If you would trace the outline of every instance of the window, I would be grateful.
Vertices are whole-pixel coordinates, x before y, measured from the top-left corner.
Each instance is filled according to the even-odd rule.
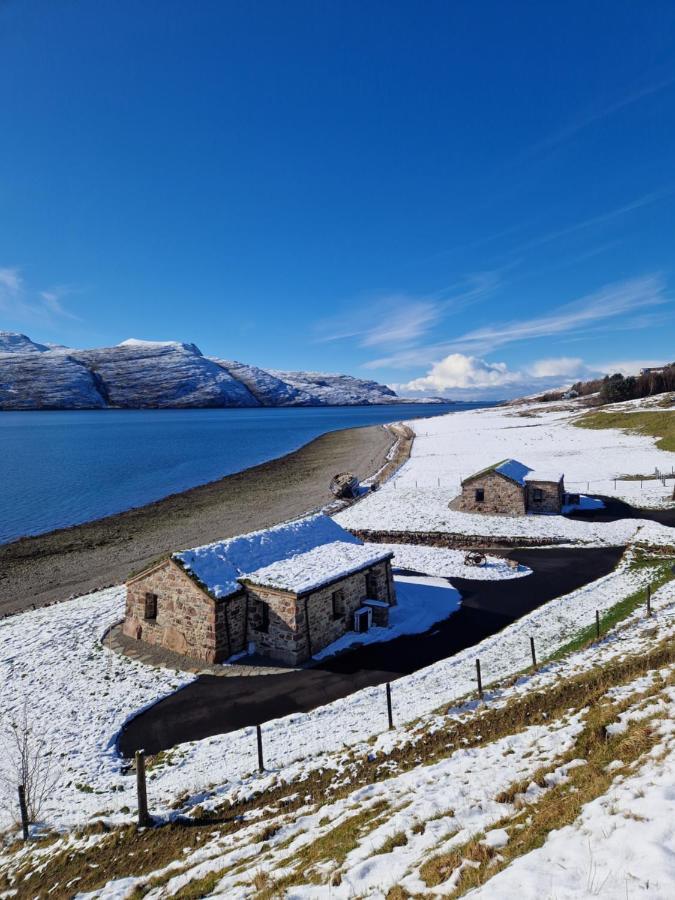
[[[543,490],[539,488],[535,488],[533,491],[533,502],[540,503],[544,500],[544,494]]]
[[[345,609],[344,592],[341,590],[337,590],[332,593],[332,612],[334,620],[338,620],[343,618],[345,614]]]
[[[145,605],[144,616],[145,620],[156,620],[157,616],[157,602],[158,598],[156,594],[149,592],[145,594]]]
[[[483,488],[479,488],[475,489],[475,501],[478,502],[484,502],[485,496],[485,492]]]
[[[373,571],[366,573],[366,597],[370,599],[378,599],[378,580],[376,575]]]
[[[268,604],[260,600],[259,607],[260,624],[259,628],[260,632],[265,633],[269,632],[269,623],[270,621],[269,608]]]

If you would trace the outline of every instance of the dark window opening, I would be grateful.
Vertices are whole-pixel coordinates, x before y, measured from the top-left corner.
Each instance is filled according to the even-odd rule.
[[[341,590],[337,590],[332,593],[332,612],[334,620],[338,620],[343,618],[345,614],[345,609],[344,592]]]
[[[542,502],[544,498],[544,493],[542,489],[533,489],[533,502]]]
[[[476,502],[483,502],[485,498],[485,492],[483,488],[479,488],[475,490],[475,498]]]
[[[370,599],[378,599],[378,580],[376,575],[372,572],[368,572],[366,575],[366,597]]]
[[[145,595],[145,603],[144,618],[147,620],[155,620],[157,617],[157,602],[158,598],[156,594],[147,592]]]
[[[269,608],[268,604],[262,601],[260,603],[260,626],[259,630],[264,633],[268,633],[269,629],[270,615]]]

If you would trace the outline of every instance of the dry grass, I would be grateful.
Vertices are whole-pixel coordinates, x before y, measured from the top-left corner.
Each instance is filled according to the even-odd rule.
[[[605,793],[616,776],[626,771],[652,749],[657,740],[648,720],[630,723],[625,732],[610,736],[606,728],[624,711],[643,698],[652,696],[663,689],[664,683],[660,682],[650,690],[634,695],[618,704],[606,703],[593,707],[587,716],[585,726],[570,750],[554,763],[550,763],[529,777],[512,785],[495,797],[495,801],[514,806],[514,811],[492,826],[509,831],[509,842],[496,853],[484,844],[484,835],[477,835],[464,844],[429,860],[421,867],[420,874],[428,886],[434,887],[444,882],[459,870],[452,896],[456,896],[483,884],[517,858],[541,847],[550,833],[574,822],[585,805]],[[530,782],[546,787],[544,776],[557,766],[577,758],[585,759],[586,765],[569,769],[568,780],[549,788],[537,801],[527,802],[524,795]],[[618,758],[623,762],[622,769],[608,772],[607,765]]]
[[[0,891],[14,889],[17,900],[30,897],[63,900],[72,896],[74,882],[79,891],[96,890],[114,873],[116,877],[152,875],[176,860],[181,860],[195,849],[217,838],[235,836],[242,829],[256,825],[251,815],[265,809],[264,823],[249,843],[262,845],[265,840],[272,841],[283,821],[288,821],[301,807],[304,812],[318,811],[324,804],[348,797],[360,787],[449,757],[455,749],[480,747],[537,724],[548,724],[572,710],[587,708],[605,710],[602,701],[608,688],[624,684],[648,672],[658,670],[675,662],[675,643],[665,640],[640,655],[628,656],[513,699],[502,707],[487,707],[462,722],[447,718],[445,726],[433,731],[422,730],[387,754],[363,755],[347,754],[339,778],[331,768],[312,772],[299,781],[280,784],[242,802],[226,803],[212,812],[203,811],[198,818],[139,832],[132,826],[114,829],[93,846],[57,844],[47,867],[38,873],[30,856],[12,877],[0,876]],[[384,805],[356,809],[356,814],[329,824],[329,831],[295,853],[289,848],[292,875],[280,883],[263,884],[257,890],[262,900],[301,880],[326,881],[325,865],[335,873],[350,850],[391,811]],[[601,735],[599,730],[595,741],[589,732],[588,748],[577,747],[576,755],[597,753]],[[185,897],[200,896],[208,882],[195,881],[186,888],[198,892]],[[149,878],[138,896],[168,879]],[[273,847],[278,851],[294,842],[290,839]],[[542,812],[540,832],[544,831]]]

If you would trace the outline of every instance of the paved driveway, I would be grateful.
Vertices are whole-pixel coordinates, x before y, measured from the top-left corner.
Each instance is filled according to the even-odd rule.
[[[366,687],[397,679],[473,645],[546,602],[612,572],[624,548],[513,549],[508,555],[532,569],[531,576],[501,581],[476,581],[464,579],[449,579],[463,595],[462,607],[448,619],[435,625],[427,633],[401,637],[384,643],[369,645],[324,661],[312,668],[275,675],[224,678],[206,675],[161,701],[129,722],[119,735],[118,746],[123,756],[130,756],[140,747],[153,754],[181,743],[235,730],[298,712],[305,712]]]

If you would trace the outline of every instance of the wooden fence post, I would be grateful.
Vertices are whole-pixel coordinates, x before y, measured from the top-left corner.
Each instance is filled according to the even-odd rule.
[[[388,681],[386,684],[386,694],[388,717],[388,724],[389,730],[393,730],[394,726],[393,721],[392,702],[391,695],[391,685]]]
[[[145,751],[141,749],[136,751],[135,756],[137,787],[138,817],[138,827],[143,828],[148,827],[151,823],[150,817],[148,813],[146,780],[145,757]]]
[[[478,693],[481,700],[483,699],[483,689],[482,684],[481,669],[480,660],[476,658],[476,667],[478,687]]]
[[[532,660],[532,664],[535,669],[537,668],[537,663],[535,647],[534,639],[531,635],[530,640],[530,645]]]
[[[650,616],[652,615],[651,604],[651,585],[648,584],[647,589],[647,615]]]
[[[600,639],[600,615],[598,610],[597,609],[595,614],[596,624],[596,639]]]
[[[26,841],[29,839],[29,824],[27,806],[25,794],[25,789],[22,783],[18,787],[19,804],[22,828],[23,840]]]
[[[263,750],[262,735],[261,726],[256,724],[257,745],[258,763],[259,770],[261,773],[265,771],[264,766]]]

